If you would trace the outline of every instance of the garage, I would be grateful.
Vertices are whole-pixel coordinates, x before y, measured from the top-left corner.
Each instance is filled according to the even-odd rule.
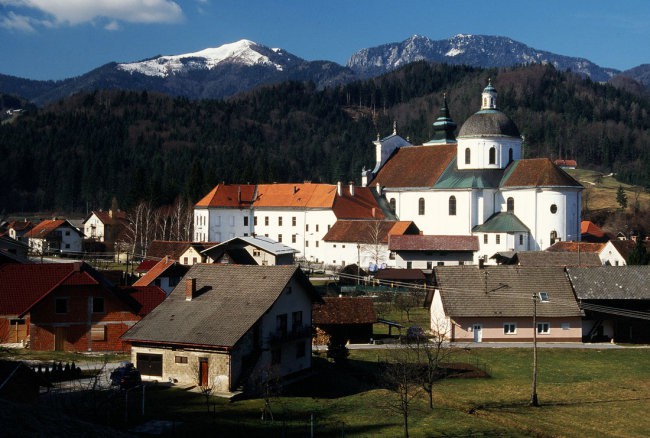
[[[162,377],[162,354],[137,353],[136,360],[136,367],[142,375],[153,376],[157,376]]]

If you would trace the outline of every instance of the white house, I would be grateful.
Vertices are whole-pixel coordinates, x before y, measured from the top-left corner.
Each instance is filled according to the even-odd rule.
[[[94,211],[83,221],[83,230],[85,238],[99,242],[107,242],[114,243],[120,232],[127,226],[128,222],[125,212],[109,210],[110,211]]]
[[[297,250],[297,257],[304,260],[320,263],[327,262],[325,250],[322,246],[323,238],[338,219],[367,219],[382,220],[387,218],[376,196],[370,188],[329,184],[297,183],[296,184],[218,185],[195,205],[194,214],[195,239],[219,242],[241,236],[264,236]]]
[[[37,254],[60,253],[77,253],[81,252],[83,234],[67,220],[61,220],[53,219],[51,220],[45,220],[41,222],[24,235],[29,246],[30,252]]]
[[[516,125],[510,118],[497,109],[495,88],[490,84],[483,90],[481,109],[466,120],[460,129],[457,140],[452,136],[456,126],[449,116],[446,99],[441,109],[442,113],[434,125],[435,134],[433,139],[420,147],[395,141],[396,134],[376,142],[377,164],[373,172],[363,171],[362,180],[384,197],[399,220],[412,220],[425,235],[461,235],[478,237],[480,248],[475,253],[473,262],[478,263],[479,258],[488,261],[489,256],[498,251],[540,250],[559,240],[580,240],[581,185],[548,159],[522,159],[522,138]],[[384,142],[402,145],[389,151],[390,157],[384,157]]]
[[[321,302],[318,295],[300,269],[295,266],[268,266],[205,264],[195,264],[168,298],[126,333],[122,338],[132,344],[132,360],[145,377],[182,384],[209,387],[216,392],[227,393],[239,388],[254,389],[255,383],[264,378],[282,377],[309,369],[311,365],[311,328],[312,302]]]
[[[269,238],[261,236],[245,236],[243,237],[236,237],[219,244],[207,248],[202,252],[202,256],[216,263],[226,263],[269,265],[294,265],[295,261],[294,256],[298,251],[284,244],[279,243]]]

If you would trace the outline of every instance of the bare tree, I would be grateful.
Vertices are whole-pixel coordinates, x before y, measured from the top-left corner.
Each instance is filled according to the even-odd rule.
[[[410,324],[411,320],[410,317],[410,313],[412,309],[423,305],[424,296],[424,292],[420,289],[412,288],[405,292],[397,293],[395,300],[395,307],[407,315],[407,320]]]
[[[422,388],[428,394],[429,408],[433,411],[433,385],[441,376],[441,364],[445,362],[453,352],[453,350],[448,340],[449,339],[448,326],[443,320],[432,320],[432,329],[426,341],[422,342],[416,338],[416,347],[420,361],[423,362],[423,370],[421,376]]]
[[[366,227],[362,241],[366,243],[361,244],[361,248],[360,251],[369,258],[377,267],[386,260],[387,245],[386,238],[388,229],[387,231],[386,221],[377,220],[369,221]]]
[[[420,366],[418,362],[417,349],[406,346],[402,348],[387,350],[383,372],[383,378],[389,390],[393,392],[394,396],[386,400],[385,406],[388,410],[401,415],[403,423],[404,438],[409,438],[409,417],[412,410],[412,405],[416,398],[421,394],[422,388],[419,377],[420,372],[419,370]]]

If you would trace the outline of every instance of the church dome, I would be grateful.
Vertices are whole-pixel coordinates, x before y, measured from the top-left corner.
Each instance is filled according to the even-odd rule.
[[[515,123],[506,115],[500,111],[495,109],[483,109],[469,117],[462,126],[457,137],[497,136],[520,137],[521,135]]]

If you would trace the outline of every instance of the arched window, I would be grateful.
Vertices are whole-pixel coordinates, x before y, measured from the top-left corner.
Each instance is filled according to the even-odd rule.
[[[466,148],[465,151],[465,164],[470,164],[471,162],[471,152],[470,148]]]
[[[450,196],[449,201],[449,215],[451,216],[455,216],[456,214],[456,200],[455,196]]]
[[[509,150],[509,163],[513,161],[513,150],[511,147]]]
[[[424,198],[419,198],[418,209],[418,214],[420,215],[424,215],[425,213],[425,202]]]
[[[395,212],[396,210],[396,202],[395,198],[391,198],[389,201],[389,205],[392,211]]]
[[[491,147],[489,151],[489,164],[496,164],[496,151],[495,147]]]
[[[550,242],[552,246],[556,241],[558,241],[559,240],[557,236],[557,232],[556,231],[552,231],[550,234]]]
[[[511,197],[510,196],[507,200],[507,212],[512,213],[514,213],[514,199]]]

